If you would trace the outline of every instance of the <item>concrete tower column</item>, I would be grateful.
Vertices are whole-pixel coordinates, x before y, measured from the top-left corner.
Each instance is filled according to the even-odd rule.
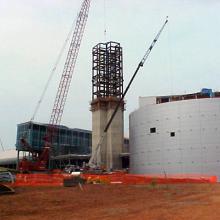
[[[122,56],[122,49],[119,43],[113,42],[108,42],[104,44],[100,43],[93,48],[93,74],[92,78],[93,90],[91,106],[92,116],[92,153],[93,155],[96,151],[97,146],[103,134],[105,128],[112,114],[122,95],[123,91],[123,79]],[[122,151],[124,136],[124,122],[123,117],[124,107],[124,103],[122,103],[111,124],[104,139],[100,148],[100,152],[97,153],[97,163],[109,170],[110,169],[121,169],[121,163],[120,154]]]

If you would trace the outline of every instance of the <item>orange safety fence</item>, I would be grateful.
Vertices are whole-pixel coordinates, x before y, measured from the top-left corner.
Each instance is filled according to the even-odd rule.
[[[194,174],[185,174],[179,175],[181,174],[174,175],[150,174],[151,175],[139,174],[131,174],[119,173],[115,172],[117,173],[99,175],[89,174],[83,174],[82,177],[83,177],[89,181],[99,181],[107,183],[111,183],[132,184],[148,184],[154,182],[159,184],[174,183],[172,184],[179,183],[216,183],[217,181],[217,177],[215,176],[202,175]]]
[[[12,185],[17,186],[62,186],[64,178],[68,178],[72,177],[68,174],[17,174],[15,183]]]
[[[81,174],[81,178],[85,179],[89,182],[97,182],[109,184],[147,184],[152,183],[165,184],[169,183],[173,184],[178,183],[217,183],[217,177],[215,176],[204,175],[192,174],[178,174],[174,175],[174,174],[170,175],[156,174],[129,174],[121,172],[114,172],[110,174],[88,174],[90,173],[85,174]],[[63,186],[63,180],[72,177],[72,175],[68,174],[55,173],[49,174],[40,174],[16,174],[16,180],[13,186]]]

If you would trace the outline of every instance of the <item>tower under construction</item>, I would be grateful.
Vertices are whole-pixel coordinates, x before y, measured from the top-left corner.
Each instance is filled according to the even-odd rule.
[[[105,43],[100,43],[93,47],[92,54],[93,58],[92,77],[92,100],[91,104],[92,118],[92,153],[96,152],[96,148],[103,134],[105,127],[113,113],[117,104],[122,96],[123,92],[123,71],[122,48],[119,43],[113,42],[109,42]],[[124,102],[122,102],[111,124],[110,125],[106,135],[97,154],[97,161],[99,161],[99,164],[103,166],[107,169],[117,169],[121,168],[120,154],[122,151],[124,132],[123,112],[124,110]]]

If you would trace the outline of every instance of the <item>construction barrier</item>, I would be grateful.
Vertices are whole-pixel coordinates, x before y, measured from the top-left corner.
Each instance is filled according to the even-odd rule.
[[[12,185],[17,186],[62,186],[63,184],[63,180],[66,178],[71,178],[71,175],[67,174],[17,174],[15,183]]]
[[[115,173],[114,173],[110,174],[97,175],[91,174],[84,174],[81,176],[88,180],[86,181],[95,182],[100,182],[112,184],[143,184],[156,183],[161,184],[174,183],[172,184],[179,183],[216,183],[217,181],[217,177],[215,176],[210,176],[202,175],[204,176],[198,175],[187,175],[189,174],[181,175],[166,175],[156,174],[150,175],[136,174]]]
[[[155,174],[153,175],[129,174],[121,172],[115,172],[110,174],[88,174],[90,173],[85,174],[81,174],[81,178],[86,179],[88,183],[94,183],[117,184],[146,184],[153,183],[162,184],[191,183],[217,183],[217,176],[195,175],[187,175],[189,174],[181,175],[167,175]],[[64,179],[72,178],[73,176],[69,174],[54,173],[54,174],[16,174],[16,180],[13,186],[63,186]]]

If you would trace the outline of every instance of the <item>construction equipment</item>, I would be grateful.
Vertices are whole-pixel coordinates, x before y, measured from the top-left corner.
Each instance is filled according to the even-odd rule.
[[[84,31],[89,12],[90,2],[92,0],[84,0],[81,6],[80,12],[77,17],[75,29],[73,34],[68,52],[63,71],[62,75],[57,92],[47,130],[47,133],[44,139],[45,143],[42,152],[33,152],[27,142],[23,139],[21,140],[25,150],[32,154],[32,160],[25,158],[20,162],[19,166],[19,170],[23,171],[23,172],[36,170],[41,171],[47,169],[49,159],[49,155],[52,147],[53,141],[56,136],[61,120],[69,89],[76,62]]]
[[[15,176],[11,174],[13,173],[6,171],[0,171],[0,195],[5,194],[10,194],[15,193],[14,189],[7,185],[10,183],[12,183],[13,184],[15,180]]]
[[[101,149],[104,140],[106,136],[108,129],[112,122],[116,114],[124,99],[124,98],[128,91],[132,83],[140,68],[141,66],[142,68],[147,59],[154,46],[155,45],[163,30],[168,21],[168,17],[167,16],[166,20],[159,31],[148,49],[144,55],[144,56],[138,65],[135,71],[126,88],[121,97],[114,110],[114,111],[111,116],[105,127],[102,135],[94,152],[93,152],[88,164],[90,168],[96,169],[101,167],[101,161],[98,160],[100,152],[100,147]]]

